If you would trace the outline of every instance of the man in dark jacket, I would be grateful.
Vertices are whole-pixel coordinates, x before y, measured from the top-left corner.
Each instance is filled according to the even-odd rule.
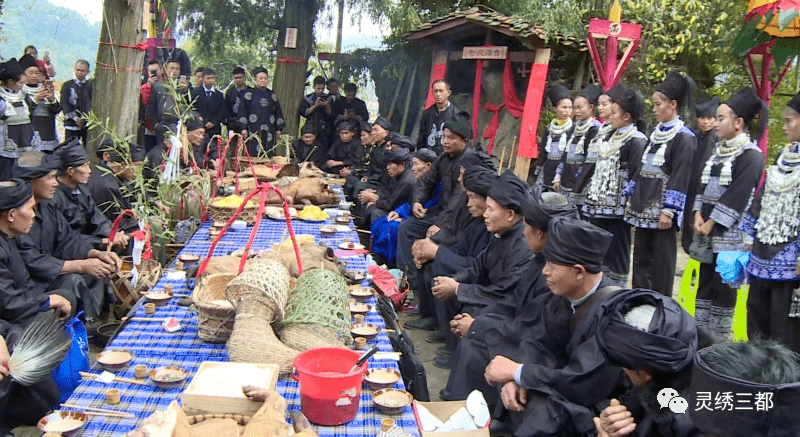
[[[387,151],[384,155],[384,159],[390,179],[387,185],[380,187],[377,192],[364,190],[359,197],[361,204],[357,209],[355,215],[363,218],[359,224],[362,229],[370,229],[372,222],[403,204],[410,202],[415,181],[411,167],[411,156],[407,149],[400,147]]]
[[[92,83],[87,80],[89,69],[89,63],[84,60],[78,60],[75,65],[75,73],[73,79],[69,80],[62,85],[61,90],[61,102],[64,115],[64,125],[67,139],[74,137],[79,137],[86,148],[88,129],[82,116],[90,111],[93,91]]]
[[[417,142],[417,148],[430,148],[439,155],[443,153],[442,140],[443,130],[445,122],[460,112],[459,108],[448,100],[452,92],[449,84],[445,79],[440,79],[433,82],[431,88],[434,98],[434,104],[428,108],[423,112],[420,124],[419,136]]]
[[[216,78],[215,71],[207,68],[202,71],[203,75],[203,81],[202,85],[191,90],[190,98],[194,103],[194,108],[200,115],[204,123],[206,138],[209,139],[216,135],[221,135],[222,131],[221,124],[227,113],[224,96],[220,91],[215,88]]]

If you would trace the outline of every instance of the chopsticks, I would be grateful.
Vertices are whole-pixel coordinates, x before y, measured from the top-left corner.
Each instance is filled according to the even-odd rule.
[[[88,416],[102,416],[106,417],[129,418],[133,418],[136,416],[132,413],[128,413],[112,410],[103,409],[91,407],[87,407],[71,404],[61,404],[61,407],[64,408],[79,409],[84,410],[84,414]]]
[[[138,380],[128,378],[118,377],[115,376],[113,379],[114,381],[127,383],[139,385],[148,385],[146,382]],[[95,379],[100,376],[94,373],[86,372],[79,372],[83,378],[88,378]]]

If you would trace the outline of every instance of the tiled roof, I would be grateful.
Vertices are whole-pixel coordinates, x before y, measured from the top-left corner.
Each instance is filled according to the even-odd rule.
[[[468,9],[457,11],[421,24],[414,30],[404,35],[403,38],[416,39],[415,34],[458,19],[465,19],[490,28],[502,29],[513,34],[522,41],[530,41],[535,40],[544,41],[548,40],[548,34],[542,27],[530,22],[513,18],[505,15],[485,6],[474,6]],[[550,35],[551,39],[558,44],[582,51],[588,50],[586,42],[573,36]]]

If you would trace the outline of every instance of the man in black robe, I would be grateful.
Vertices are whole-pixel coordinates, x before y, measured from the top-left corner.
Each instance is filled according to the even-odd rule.
[[[597,332],[597,338],[603,354],[610,363],[623,368],[633,386],[630,392],[618,400],[613,399],[594,421],[599,436],[627,435],[635,431],[636,435],[658,437],[692,437],[700,435],[688,414],[681,414],[660,406],[660,393],[665,389],[671,390],[673,395],[688,399],[693,358],[696,351],[711,344],[710,337],[702,340],[693,318],[673,299],[647,289],[619,290],[601,304],[607,311],[601,319]]]
[[[410,202],[413,191],[415,180],[411,167],[411,155],[406,148],[399,147],[385,152],[384,159],[390,179],[388,184],[375,191],[364,190],[359,196],[360,206],[356,207],[355,215],[362,218],[358,220],[357,225],[363,229],[370,229],[372,223],[380,217],[386,215],[401,205]]]
[[[126,186],[135,176],[133,164],[142,162],[145,158],[143,149],[134,143],[129,144],[126,157],[117,148],[111,138],[106,138],[98,149],[96,154],[100,162],[93,168],[86,187],[97,205],[109,221],[113,222],[124,210],[132,209],[131,192]],[[127,215],[121,219],[120,229],[129,235],[139,229],[138,221]]]
[[[464,193],[460,197],[453,223],[449,230],[441,231],[430,237],[418,240],[412,245],[412,253],[419,272],[414,290],[418,303],[419,319],[405,322],[416,329],[438,330],[426,339],[429,343],[446,343],[437,350],[437,354],[447,357],[452,352],[456,341],[449,328],[450,319],[458,312],[457,301],[452,299],[445,301],[437,302],[431,290],[434,284],[433,278],[437,276],[451,276],[469,267],[475,259],[489,243],[491,236],[487,231],[483,216],[486,210],[486,196],[490,188],[497,180],[496,169],[490,157],[485,152],[465,152],[460,164],[460,182]],[[446,310],[439,314],[438,306],[445,306]],[[432,153],[431,149],[420,149]]]
[[[301,130],[301,135],[300,139],[296,140],[292,143],[293,152],[292,163],[307,162],[311,162],[320,169],[324,168],[326,162],[327,156],[324,152],[324,146],[317,139],[316,133],[312,125],[306,123]]]
[[[473,389],[480,389],[492,410],[499,400],[499,393],[487,384],[482,376],[492,357],[499,355],[509,356],[519,349],[523,341],[532,344],[537,341],[564,342],[559,347],[564,348],[569,334],[559,335],[549,331],[531,329],[542,316],[542,311],[549,300],[554,298],[547,286],[546,279],[542,273],[545,263],[542,253],[547,240],[548,224],[553,217],[578,217],[577,207],[561,194],[536,190],[535,197],[527,194],[521,205],[525,226],[524,234],[526,242],[533,252],[534,257],[513,292],[486,308],[481,316],[474,317],[469,314],[459,314],[450,322],[450,328],[460,339],[452,360],[452,368],[447,385],[439,394],[443,400],[464,400]]]
[[[153,83],[147,109],[147,115],[155,125],[156,139],[157,144],[161,143],[164,135],[168,130],[174,133],[177,131],[177,125],[180,118],[181,108],[180,104],[186,104],[186,95],[189,85],[185,76],[181,76],[181,68],[179,63],[174,60],[170,60],[165,65],[167,76],[167,81],[160,81]],[[178,99],[176,102],[176,95]]]
[[[388,176],[386,172],[386,167],[383,156],[387,149],[389,136],[393,129],[393,125],[385,118],[379,117],[371,127],[371,134],[373,145],[369,152],[368,163],[366,171],[359,181],[356,182],[352,192],[352,198],[357,199],[360,193],[364,190],[369,189],[376,190],[383,185],[388,184]]]
[[[251,156],[266,154],[274,157],[274,149],[277,141],[286,125],[283,113],[277,95],[271,89],[267,88],[269,77],[267,70],[262,67],[257,67],[253,71],[256,87],[243,92],[243,100],[239,103],[238,114],[238,121],[244,128],[241,132],[242,136],[248,138],[248,133],[254,136],[248,143],[248,149]]]
[[[299,108],[299,115],[306,118],[306,124],[310,123],[313,127],[317,135],[317,140],[324,146],[324,154],[327,155],[328,149],[331,143],[330,140],[333,129],[332,123],[334,118],[333,108],[328,98],[329,96],[324,93],[325,89],[325,79],[320,76],[316,76],[313,82],[314,92],[306,96],[301,100]]]
[[[692,208],[697,192],[697,188],[700,184],[701,173],[714,148],[719,140],[716,130],[716,112],[719,105],[719,98],[715,96],[711,101],[697,102],[696,107],[696,115],[698,128],[695,132],[697,145],[692,161],[692,173],[688,188],[686,203],[686,209]],[[694,214],[684,214],[681,230],[681,243],[685,253],[690,254],[690,248],[694,234]]]
[[[569,339],[565,347],[553,349],[536,345],[522,344],[513,359],[502,355],[494,357],[484,373],[488,384],[500,386],[503,404],[510,414],[515,436],[565,436],[592,435],[595,431],[593,417],[608,404],[607,400],[626,387],[625,377],[621,369],[608,363],[602,354],[596,338],[597,327],[603,313],[602,302],[617,289],[604,280],[601,266],[612,237],[610,233],[586,222],[572,218],[561,217],[551,220],[543,254],[547,262],[542,272],[554,297],[542,311],[542,317],[530,329],[547,333],[546,337],[561,336]]]
[[[229,87],[225,93],[225,99],[226,111],[225,115],[226,119],[225,123],[228,130],[235,132],[240,132],[246,128],[246,126],[238,122],[238,110],[244,99],[244,93],[251,89],[246,82],[246,71],[241,67],[237,67],[232,70],[233,86]],[[240,141],[237,137],[229,150],[229,155],[234,155],[239,148],[233,146]]]
[[[470,150],[469,143],[471,136],[470,115],[463,112],[445,122],[442,141],[444,153],[438,156],[430,169],[416,183],[412,208],[413,217],[401,224],[398,235],[397,267],[406,273],[409,283],[415,284],[417,279],[417,270],[411,249],[414,241],[434,235],[443,229],[447,230],[453,222],[462,190],[458,180],[460,173],[460,161],[465,151]],[[438,185],[442,184],[438,204],[426,210],[423,206],[432,195]]]
[[[333,144],[329,150],[326,163],[325,168],[328,173],[338,174],[343,168],[352,166],[359,157],[358,152],[362,148],[360,138],[356,138],[360,129],[353,123],[348,121],[344,121],[339,124],[339,137]]]
[[[106,250],[112,222],[100,210],[86,187],[91,174],[91,167],[84,148],[77,140],[72,140],[60,146],[58,155],[61,161],[58,177],[59,184],[54,197],[52,201],[68,222],[70,228],[82,235],[97,250]],[[123,249],[127,247],[129,237],[123,230],[116,234],[113,244],[115,248]]]
[[[181,169],[194,173],[194,165],[201,169],[215,170],[220,163],[217,141],[209,141],[204,125],[204,121],[199,114],[194,114],[187,119],[185,126],[187,134],[187,139],[192,152],[192,157],[185,160],[181,156],[180,165]],[[165,136],[163,142],[149,151],[146,155],[146,162],[144,170],[144,177],[153,182],[153,186],[157,185],[161,169],[164,163],[164,159],[169,155],[172,144],[172,136]],[[193,159],[194,163],[187,160]]]
[[[434,104],[425,110],[421,117],[417,143],[417,148],[430,148],[438,155],[443,153],[442,139],[443,133],[444,123],[462,111],[449,100],[451,93],[450,83],[443,79],[435,80],[431,85],[431,89],[434,99]]]
[[[527,185],[516,176],[511,170],[507,170],[488,191],[486,201],[486,210],[483,215],[487,230],[493,236],[486,247],[467,268],[460,271],[451,276],[435,276],[432,291],[435,297],[437,318],[446,321],[443,327],[440,321],[440,330],[446,331],[449,327],[449,321],[459,312],[468,313],[475,317],[485,313],[487,308],[513,291],[534,256],[524,237],[524,228],[521,211],[521,204],[526,195]],[[434,365],[447,367],[449,364],[447,359],[441,359]],[[447,306],[444,301],[455,297],[455,302],[450,302]],[[451,350],[456,345],[449,345]]]
[[[364,101],[356,97],[357,87],[354,83],[348,83],[344,85],[345,97],[344,99],[339,98],[339,111],[336,115],[335,120],[337,124],[342,120],[346,120],[352,123],[368,122],[369,118],[369,112]]]
[[[87,331],[96,330],[105,301],[105,279],[122,264],[116,253],[94,249],[91,244],[78,233],[72,230],[56,204],[52,201],[58,184],[56,173],[61,161],[54,155],[46,155],[36,150],[22,154],[13,169],[14,176],[30,182],[36,199],[38,212],[31,229],[27,234],[17,237],[17,246],[33,281],[39,285],[42,291],[54,288],[77,289],[76,296],[81,299],[86,318]]]
[[[84,114],[88,114],[91,110],[91,106],[93,90],[93,82],[87,80],[89,69],[89,63],[84,60],[79,60],[75,63],[74,72],[74,77],[64,83],[61,87],[60,99],[64,116],[64,126],[67,139],[74,137],[80,138],[85,148],[87,143],[88,127],[82,118]]]
[[[356,187],[363,179],[367,173],[371,163],[371,155],[373,150],[376,146],[373,139],[372,132],[372,125],[366,122],[361,122],[360,126],[361,148],[356,154],[355,164],[350,167],[343,168],[340,172],[340,176],[345,177],[345,183],[343,187],[345,195],[350,199],[356,198],[355,191]]]

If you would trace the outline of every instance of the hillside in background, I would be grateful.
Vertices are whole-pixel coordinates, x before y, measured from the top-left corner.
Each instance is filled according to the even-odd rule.
[[[40,58],[47,50],[57,70],[56,81],[63,82],[71,78],[74,62],[79,59],[85,59],[90,62],[92,71],[94,71],[100,35],[101,23],[92,24],[77,12],[67,8],[55,6],[46,0],[5,0],[0,20],[3,24],[0,33],[0,55],[3,59],[18,58],[23,54],[24,47],[31,44],[37,47]]]

